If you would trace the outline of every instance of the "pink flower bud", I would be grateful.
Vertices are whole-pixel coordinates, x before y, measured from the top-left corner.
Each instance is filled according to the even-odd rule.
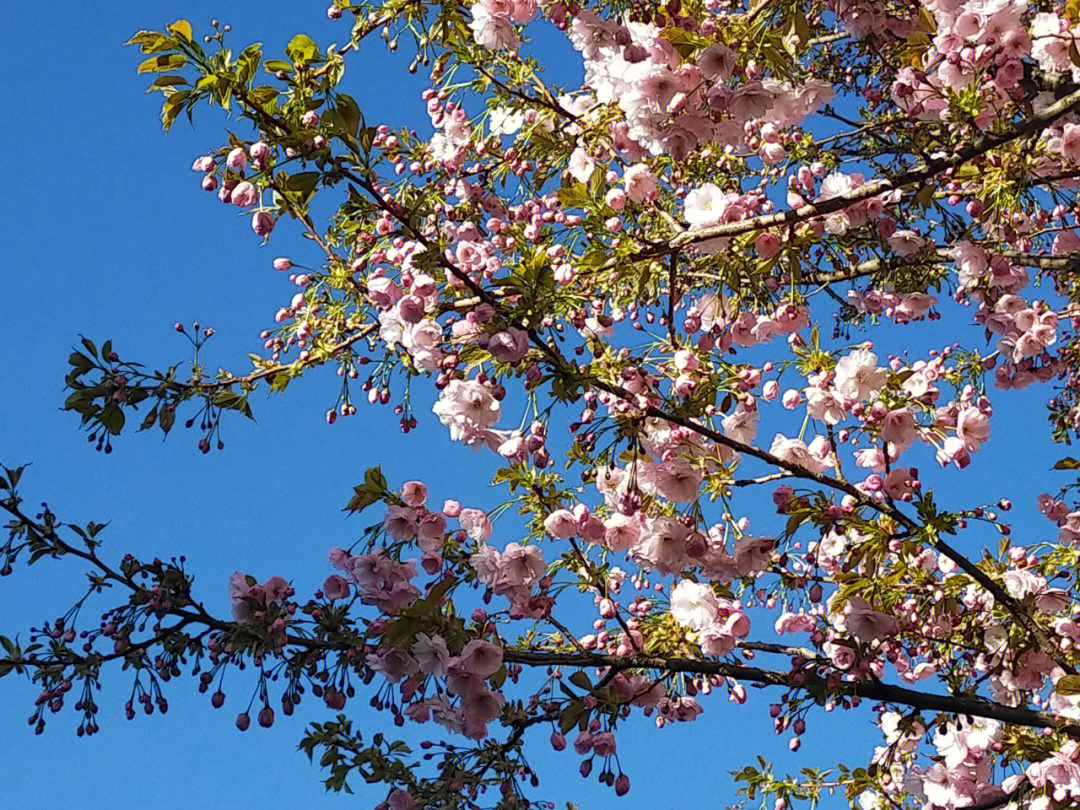
[[[756,252],[761,258],[766,259],[772,258],[779,252],[780,240],[776,234],[769,232],[762,232],[756,238],[754,243]]]
[[[253,214],[252,221],[252,229],[258,236],[267,237],[273,231],[276,224],[276,220],[273,215],[265,211],[258,211]]]
[[[240,183],[233,189],[231,197],[231,203],[238,207],[249,207],[257,202],[259,196],[258,191],[252,183],[245,181]]]
[[[261,165],[265,163],[270,153],[270,148],[268,144],[260,140],[251,146],[250,155],[252,159],[256,164]]]
[[[779,485],[773,493],[773,501],[777,506],[781,510],[785,509],[792,499],[794,495],[794,491],[792,487],[788,485]]]
[[[282,256],[273,260],[273,266],[275,270],[282,272],[286,272],[293,266],[291,260]]]
[[[226,165],[231,168],[238,169],[246,168],[248,164],[248,155],[242,147],[236,147],[230,151],[226,159]]]
[[[605,201],[609,207],[616,211],[620,211],[625,207],[627,196],[625,191],[620,188],[614,188],[609,190],[605,197]]]

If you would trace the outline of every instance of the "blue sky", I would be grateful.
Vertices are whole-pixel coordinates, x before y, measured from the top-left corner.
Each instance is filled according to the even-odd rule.
[[[88,14],[45,13],[30,3],[6,8],[0,38],[7,64],[19,69],[0,86],[1,129],[8,156],[0,238],[8,328],[0,347],[0,393],[0,463],[33,463],[22,487],[30,505],[46,498],[62,519],[109,522],[104,555],[187,555],[200,595],[225,613],[225,579],[238,568],[261,578],[278,573],[293,579],[300,594],[316,588],[327,574],[325,551],[354,541],[364,520],[344,521],[341,508],[366,467],[380,463],[392,485],[417,476],[429,481],[435,501],[450,496],[482,509],[496,506],[502,493],[486,487],[494,459],[451,444],[420,400],[421,429],[403,438],[389,409],[368,409],[329,428],[321,417],[336,395],[337,379],[327,370],[291,387],[286,398],[255,395],[257,425],[232,419],[225,424],[226,451],[203,456],[193,447],[199,435],[179,429],[163,444],[158,433],[122,436],[112,456],[95,453],[78,429],[77,417],[60,411],[65,361],[80,332],[98,341],[111,338],[123,357],[161,366],[185,358],[187,344],[172,331],[172,322],[197,320],[218,330],[203,354],[206,364],[241,369],[276,309],[296,291],[269,264],[279,254],[307,264],[319,259],[285,222],[265,247],[227,207],[200,190],[190,161],[221,142],[222,117],[210,111],[164,135],[158,125],[159,96],[141,93],[148,81],[134,73],[139,54],[120,45],[134,32],[186,16],[200,32],[213,16],[232,24],[235,48],[260,40],[271,53],[302,29],[324,44],[345,39],[346,27],[327,21],[319,4],[172,1],[149,4],[105,4]],[[77,741],[71,713],[53,718],[44,736],[35,737],[25,723],[37,690],[12,676],[0,682],[0,749],[4,808],[135,809],[190,796],[211,810],[253,801],[289,807],[332,808],[374,805],[384,794],[356,784],[359,798],[324,794],[317,770],[295,748],[312,707],[266,731],[237,732],[232,723],[253,685],[232,673],[226,709],[215,713],[185,680],[171,685],[169,715],[125,722],[120,715],[129,684],[115,671],[101,697],[101,734]],[[721,807],[735,798],[728,773],[760,754],[777,759],[778,771],[845,758],[849,765],[863,764],[875,739],[867,710],[812,722],[796,757],[772,733],[764,694],[751,689],[751,705],[740,709],[715,696],[697,723],[655,731],[639,720],[619,737],[621,758],[634,790],[616,806],[684,807],[696,802]],[[981,490],[1015,499],[1017,536],[1047,540],[1049,527],[1034,511],[1034,498],[1053,458],[1038,392],[998,396],[993,439],[965,475],[935,473],[945,505],[972,504]],[[425,127],[420,81],[404,72],[409,59],[370,45],[349,67],[344,88],[359,100],[369,121]],[[61,613],[79,595],[83,576],[74,566],[45,563],[0,582],[0,632],[9,635]],[[577,756],[551,753],[537,730],[531,760],[544,779],[541,793],[561,805],[571,799],[587,809],[616,802],[611,792],[577,776]],[[891,333],[891,351],[941,344],[947,332],[930,324]],[[969,553],[995,537],[976,529],[959,542]],[[353,708],[359,723],[384,723]],[[766,513],[754,527],[764,534],[771,524]]]

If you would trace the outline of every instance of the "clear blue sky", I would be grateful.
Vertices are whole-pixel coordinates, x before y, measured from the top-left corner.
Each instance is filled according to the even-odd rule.
[[[173,322],[198,320],[218,330],[203,356],[208,365],[241,369],[273,313],[295,291],[269,264],[277,254],[314,262],[317,258],[286,224],[264,248],[233,212],[199,189],[192,158],[221,142],[222,117],[210,112],[164,135],[158,125],[159,96],[142,94],[148,80],[133,73],[139,54],[120,46],[131,33],[185,16],[200,32],[214,16],[233,25],[234,47],[261,40],[269,53],[301,29],[324,44],[346,38],[345,23],[330,24],[320,4],[172,1],[149,4],[104,4],[78,14],[22,3],[4,9],[0,34],[8,75],[0,87],[1,129],[7,157],[0,236],[7,329],[0,347],[0,461],[9,465],[34,462],[22,488],[31,505],[46,497],[62,519],[108,521],[105,556],[187,554],[200,596],[225,613],[225,579],[238,568],[262,578],[280,572],[309,594],[327,576],[326,549],[352,542],[362,522],[342,520],[341,507],[365,468],[379,462],[392,484],[417,476],[430,481],[433,498],[455,497],[472,506],[494,507],[502,493],[486,488],[493,460],[451,444],[431,417],[411,437],[401,437],[389,409],[364,409],[331,429],[321,421],[338,384],[329,370],[290,388],[288,398],[255,397],[257,426],[233,418],[225,424],[226,451],[203,456],[195,450],[196,434],[177,429],[165,444],[158,434],[122,436],[112,456],[96,454],[78,430],[77,417],[60,411],[66,357],[81,332],[97,340],[111,338],[123,357],[162,365],[185,358],[185,344],[171,329]],[[171,684],[169,715],[125,722],[120,714],[129,684],[114,671],[102,696],[101,734],[77,741],[70,712],[52,719],[44,737],[35,737],[25,722],[37,690],[13,676],[0,681],[0,807],[7,809],[76,807],[82,810],[126,810],[197,797],[194,806],[211,810],[245,804],[313,808],[371,806],[385,795],[357,784],[359,798],[324,794],[317,770],[294,748],[312,708],[265,731],[237,732],[232,723],[252,684],[232,674],[226,710],[214,713],[188,680]],[[576,774],[579,757],[549,752],[538,729],[531,760],[544,778],[541,794],[561,804],[575,800],[585,807],[721,807],[734,800],[729,772],[760,754],[777,759],[778,771],[844,760],[864,765],[875,739],[868,710],[809,724],[802,754],[791,756],[771,732],[763,694],[751,689],[751,706],[730,708],[722,695],[706,701],[706,714],[697,722],[657,732],[641,720],[619,737],[621,758],[634,786],[623,801]],[[966,475],[941,478],[945,505],[971,504],[980,487],[1014,498],[1019,538],[1047,539],[1049,527],[1035,513],[1033,501],[1053,456],[1038,393],[998,396],[993,438]],[[348,69],[345,87],[360,101],[369,121],[425,127],[419,80],[405,74],[407,59],[370,46]],[[9,635],[63,612],[80,593],[82,573],[67,565],[44,563],[0,582],[0,632]],[[927,325],[892,334],[891,350],[938,344],[946,337],[940,327]],[[961,541],[965,551],[994,537],[975,531]],[[762,534],[776,528],[765,514],[754,526]],[[569,51],[561,69],[576,71],[580,63]]]

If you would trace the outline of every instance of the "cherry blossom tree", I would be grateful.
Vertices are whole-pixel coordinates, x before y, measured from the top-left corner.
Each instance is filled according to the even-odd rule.
[[[169,433],[179,421],[197,432],[201,452],[221,449],[220,424],[233,411],[250,417],[253,391],[284,391],[304,375],[336,368],[341,392],[324,419],[337,430],[362,407],[394,407],[405,434],[426,418],[485,459],[506,506],[487,514],[417,480],[390,482],[374,467],[354,487],[346,509],[371,522],[352,546],[328,548],[325,583],[313,593],[296,592],[285,569],[264,580],[239,571],[226,582],[233,615],[214,615],[179,560],[143,560],[110,552],[96,525],[25,507],[23,468],[3,468],[0,504],[10,516],[0,572],[58,557],[89,572],[89,590],[68,612],[15,640],[1,636],[0,675],[24,675],[40,689],[30,720],[35,729],[73,702],[80,735],[97,732],[101,678],[134,678],[126,713],[165,711],[168,681],[188,679],[220,709],[222,674],[245,667],[257,698],[236,724],[269,726],[304,700],[326,705],[326,719],[307,728],[300,747],[320,756],[329,789],[344,790],[350,778],[386,783],[385,809],[547,806],[526,752],[549,744],[622,797],[633,787],[617,756],[625,721],[644,714],[661,727],[721,711],[773,726],[794,748],[819,712],[857,712],[875,719],[881,740],[868,762],[827,761],[793,776],[752,761],[731,789],[781,809],[841,796],[861,810],[1013,807],[1052,810],[1080,805],[1080,505],[1068,474],[1080,461],[1061,457],[1034,505],[1047,518],[1042,536],[1012,540],[1007,489],[972,494],[963,483],[994,431],[1043,431],[1042,419],[994,425],[994,401],[1031,385],[1045,388],[1051,437],[1064,444],[1080,430],[1080,240],[1080,4],[1073,0],[683,0],[640,2],[334,0],[344,44],[326,45],[298,33],[275,59],[214,23],[205,37],[184,20],[131,37],[163,98],[162,125],[214,105],[231,115],[230,135],[192,164],[204,190],[250,215],[250,239],[269,241],[297,293],[276,312],[252,371],[209,373],[198,357],[212,330],[176,325],[195,350],[194,362],[155,372],[85,338],[70,358],[67,404],[98,448],[110,453],[126,424]],[[351,57],[379,37],[426,78],[427,132],[366,120],[359,100],[340,90]],[[566,38],[584,67],[579,87],[551,83],[536,37]],[[275,226],[287,218],[324,254],[319,267],[297,267]],[[917,322],[942,319],[951,341],[916,357],[903,351]],[[424,725],[421,751],[390,739],[403,724]],[[919,473],[941,465],[936,493]]]

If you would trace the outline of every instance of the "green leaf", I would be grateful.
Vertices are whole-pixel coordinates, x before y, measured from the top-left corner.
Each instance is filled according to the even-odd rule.
[[[163,104],[161,117],[164,131],[169,130],[182,109],[184,103],[191,94],[190,90],[183,90],[172,94],[168,96]]]
[[[124,43],[125,46],[136,45],[141,45],[153,42],[167,36],[163,33],[144,29],[137,32]]]
[[[376,127],[366,127],[365,125],[360,134],[360,145],[365,152],[369,152],[377,133]]]
[[[363,116],[356,101],[351,96],[344,94],[338,94],[337,99],[336,109],[341,118],[346,133],[355,136],[357,133],[363,121]]]
[[[16,487],[21,479],[22,475],[25,470],[25,466],[10,468],[3,468],[8,478],[8,484],[7,489],[12,491]]]
[[[1065,675],[1058,680],[1054,687],[1054,691],[1059,694],[1065,696],[1071,696],[1080,694],[1080,675]]]
[[[301,196],[302,200],[306,202],[312,193],[321,175],[319,172],[302,172],[288,177],[286,181],[285,186],[288,190],[298,192]]]
[[[573,262],[578,269],[584,272],[589,272],[597,270],[604,266],[610,258],[610,251],[603,249],[587,250],[582,256]]]
[[[1080,460],[1070,457],[1065,457],[1056,462],[1053,466],[1053,469],[1058,470],[1071,470],[1080,469]]]
[[[180,85],[188,85],[187,78],[177,74],[171,74],[158,77],[154,81],[148,88],[147,93],[167,87],[172,87]]]
[[[277,89],[269,85],[261,85],[251,90],[249,95],[259,105],[268,112],[272,112],[274,108],[274,103],[277,97],[281,93]]]
[[[565,734],[569,732],[585,713],[585,708],[583,704],[579,702],[573,702],[562,713],[559,720],[559,725],[561,733]]]
[[[915,203],[922,208],[928,208],[932,203],[936,187],[929,183],[924,185],[916,195],[914,199]]]
[[[293,70],[293,65],[287,61],[274,59],[276,60],[267,60],[264,64],[264,69],[268,72],[272,74],[282,71],[289,73]]]
[[[450,573],[432,585],[427,590],[426,599],[431,605],[436,606],[441,605],[446,595],[450,590],[458,581],[456,575]]]
[[[145,54],[156,53],[175,49],[178,44],[176,40],[161,32],[143,30],[138,32],[125,43],[125,45],[139,45],[141,52]]]
[[[238,392],[230,390],[222,390],[215,393],[211,398],[214,404],[221,408],[238,411],[248,417],[253,418],[247,395],[245,392]]]
[[[304,34],[297,34],[290,41],[286,47],[285,51],[294,64],[299,65],[304,65],[322,59],[317,44],[308,36]]]
[[[119,435],[125,422],[125,417],[123,411],[115,405],[109,404],[102,412],[100,419],[101,424],[113,435]]]
[[[381,468],[377,466],[366,470],[363,483],[354,487],[354,495],[344,509],[350,512],[358,512],[370,505],[382,499],[388,492],[387,481],[381,472]]]
[[[584,671],[578,670],[569,676],[569,681],[574,685],[582,689],[591,691],[592,685],[587,675]]]
[[[356,513],[361,511],[380,500],[379,496],[371,492],[362,484],[354,488],[354,495],[346,505],[345,510],[351,513]]]
[[[799,36],[801,47],[806,47],[806,43],[811,39],[811,31],[807,19],[801,10],[796,10],[793,22],[794,31]]]
[[[94,364],[90,359],[81,353],[76,351],[69,356],[68,362],[79,374],[83,374],[91,370]]]
[[[183,54],[173,53],[168,54],[162,54],[143,61],[137,68],[137,73],[161,72],[165,72],[179,69],[187,64],[187,58]]]
[[[193,33],[191,24],[186,20],[180,19],[167,26],[167,30],[186,42],[191,43]]]
[[[416,635],[422,628],[422,624],[419,620],[412,618],[399,618],[389,623],[386,631],[383,633],[382,642],[388,645],[397,645],[414,640]]]
[[[606,183],[605,172],[600,170],[598,165],[593,171],[589,183],[589,192],[592,198],[600,198],[603,189]]]
[[[556,193],[562,207],[567,208],[576,208],[582,206],[589,201],[588,191],[585,185],[579,182],[573,182],[571,185],[558,189]]]
[[[708,45],[710,41],[701,35],[693,32],[689,32],[679,27],[669,26],[660,34],[673,45],[683,58],[687,58],[700,48]]]
[[[382,492],[387,491],[388,487],[387,482],[384,476],[381,472],[381,465],[369,468],[365,472],[365,483],[369,486]]]
[[[237,75],[241,83],[247,85],[253,80],[261,60],[262,56],[261,43],[254,43],[243,50],[237,59],[236,65]]]
[[[97,347],[93,342],[86,338],[82,336],[81,341],[83,346],[88,352],[95,360],[98,356]]]

